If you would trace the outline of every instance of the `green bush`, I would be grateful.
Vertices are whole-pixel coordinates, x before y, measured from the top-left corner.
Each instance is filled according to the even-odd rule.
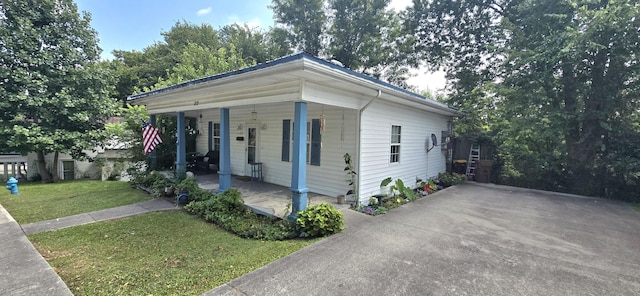
[[[327,203],[310,206],[304,210],[297,213],[297,217],[296,221],[300,230],[303,232],[306,237],[321,237],[333,234],[344,230],[344,219],[342,213]]]
[[[409,201],[413,201],[417,199],[419,197],[417,197],[412,189],[404,185],[404,182],[400,179],[396,179],[396,180],[395,184],[391,186],[391,188],[393,192],[395,197],[399,197],[403,199],[405,199]]]
[[[440,185],[444,187],[447,187],[463,183],[466,181],[466,177],[464,174],[448,173],[441,173],[438,175],[439,185]]]
[[[133,175],[133,177],[130,183],[135,186],[139,186],[151,190],[151,195],[154,197],[159,197],[163,195],[165,187],[174,186],[175,184],[174,182],[168,179],[163,175],[154,171],[149,172],[139,172]]]
[[[187,178],[180,181],[176,186],[175,184],[177,194],[184,191],[188,192],[188,198],[187,203],[195,200],[201,201],[199,200],[205,200],[210,198],[213,194],[206,190],[201,189],[198,184],[196,180],[192,178]]]
[[[199,216],[207,221],[215,224],[220,227],[241,237],[262,240],[282,240],[294,238],[299,236],[299,231],[295,223],[290,221],[280,219],[276,217],[268,217],[259,215],[246,208],[239,192],[235,189],[231,189],[215,195],[207,192],[209,194],[202,194],[196,191],[193,201],[186,205],[185,209],[188,213]]]

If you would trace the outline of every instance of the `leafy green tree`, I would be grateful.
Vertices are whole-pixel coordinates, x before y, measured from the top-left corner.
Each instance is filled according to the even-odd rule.
[[[328,31],[330,36],[329,54],[335,59],[341,62],[346,68],[355,69],[363,69],[364,72],[384,62],[385,61],[384,50],[383,30],[389,27],[390,20],[386,10],[390,0],[333,0],[328,2],[334,14]]]
[[[236,51],[247,63],[252,64],[263,63],[278,57],[278,55],[273,55],[273,53],[268,47],[268,33],[263,32],[257,28],[252,28],[247,25],[232,24],[230,25],[224,26],[218,30],[223,46],[229,51]]]
[[[274,20],[283,25],[288,34],[289,39],[294,46],[298,49],[309,53],[315,56],[320,56],[323,52],[325,48],[324,41],[326,30],[327,14],[325,11],[325,5],[323,0],[273,0],[271,8],[274,13]]]
[[[157,43],[146,48],[142,51],[135,51],[137,50],[127,51],[115,50],[112,52],[115,58],[111,63],[111,67],[116,74],[117,80],[116,86],[117,98],[123,101],[124,106],[127,97],[132,94],[139,92],[143,89],[150,87],[157,83],[159,78],[166,78],[167,74],[167,70],[174,66],[176,62],[172,57],[170,51],[165,46]]]
[[[154,88],[231,70],[248,65],[264,62],[290,53],[290,47],[287,42],[287,38],[283,31],[276,29],[265,32],[256,28],[251,28],[246,25],[229,25],[216,30],[211,25],[205,24],[198,25],[184,21],[179,21],[168,31],[162,33],[163,41],[150,45],[142,51],[114,51],[115,60],[111,62],[111,67],[117,75],[116,91],[117,97],[125,101],[127,96],[145,90],[149,90]],[[229,61],[220,60],[229,57]]]
[[[168,76],[166,80],[161,78],[152,88],[160,88],[180,83],[186,81],[216,74],[235,70],[249,66],[242,56],[236,52],[235,47],[231,45],[229,51],[225,48],[220,48],[214,51],[196,44],[188,44],[178,59],[178,64],[168,71]]]
[[[640,66],[636,49],[640,42],[639,21],[640,5],[635,1],[553,1],[549,0],[527,1],[522,0],[434,1],[415,0],[413,9],[409,11],[407,24],[416,35],[415,57],[446,68],[453,81],[453,103],[479,114],[494,113],[489,128],[503,166],[503,181],[525,186],[552,189],[590,195],[615,197],[622,199],[640,199],[639,156],[637,148],[640,132],[638,126]],[[477,105],[478,98],[488,98]],[[469,126],[468,131],[479,130]]]
[[[407,45],[410,40],[406,35],[398,15],[392,10],[388,9],[390,0],[284,0],[273,0],[271,7],[274,13],[274,18],[280,25],[280,29],[285,31],[291,42],[298,50],[302,50],[317,56],[338,61],[346,68],[379,78],[403,87],[407,87],[406,81],[409,76],[409,61],[406,57],[406,50],[413,50]]]
[[[271,27],[266,34],[265,44],[266,50],[269,54],[270,57],[275,58],[281,57],[292,53],[294,47],[288,37],[288,32],[281,28],[275,27]]]
[[[36,152],[38,156],[38,170],[44,182],[55,181],[58,174],[50,175],[49,170],[57,172],[57,153],[69,153],[75,158],[86,156],[85,151],[101,144],[104,139],[104,122],[117,111],[117,102],[109,97],[113,81],[110,72],[98,63],[100,50],[98,46],[96,33],[90,26],[90,15],[78,13],[76,5],[70,0],[3,0],[0,8],[0,92],[2,113],[0,117],[0,135],[3,139],[0,145],[1,151]],[[48,168],[44,156],[49,153],[55,153],[54,161]]]

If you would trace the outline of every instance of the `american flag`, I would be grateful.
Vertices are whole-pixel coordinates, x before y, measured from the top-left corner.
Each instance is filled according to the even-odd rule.
[[[143,133],[143,149],[145,155],[154,150],[156,146],[162,142],[158,129],[152,125],[148,123],[143,120],[142,135]]]

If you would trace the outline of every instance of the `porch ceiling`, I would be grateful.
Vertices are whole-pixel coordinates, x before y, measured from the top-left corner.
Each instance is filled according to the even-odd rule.
[[[130,102],[147,106],[148,114],[157,114],[249,105],[299,101],[306,101],[354,109],[360,109],[373,99],[378,98],[450,116],[460,114],[444,104],[429,99],[352,71],[342,68],[320,59],[301,53],[249,68],[194,80],[177,85],[129,97]]]

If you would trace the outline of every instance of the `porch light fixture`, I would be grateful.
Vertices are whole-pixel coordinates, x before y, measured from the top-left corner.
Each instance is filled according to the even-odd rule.
[[[243,129],[243,125],[241,124],[240,123],[237,127],[238,130],[242,130]]]
[[[252,121],[256,121],[257,119],[257,113],[256,111],[252,111],[251,113],[251,117]]]
[[[267,125],[268,124],[264,123],[262,124],[261,125],[261,129],[263,130],[267,130]]]

